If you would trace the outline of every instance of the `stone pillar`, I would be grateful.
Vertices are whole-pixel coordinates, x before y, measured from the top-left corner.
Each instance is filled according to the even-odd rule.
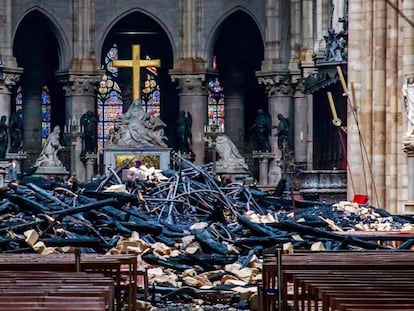
[[[262,70],[273,70],[278,69],[281,61],[281,21],[281,0],[266,0],[266,17],[265,40],[265,44],[264,59],[262,65]]]
[[[191,133],[192,131],[192,150],[195,156],[195,164],[199,165],[204,163],[205,149],[204,132],[204,128],[207,118],[207,110],[208,94],[206,84],[206,74],[193,74],[195,75],[185,74],[181,75],[173,74],[172,79],[178,83],[179,95],[179,100],[180,110],[189,111],[191,114],[193,119]]]
[[[304,94],[303,90],[303,85],[299,84],[295,89],[293,100],[293,112],[294,118],[293,127],[294,155],[295,163],[307,163],[307,149],[308,127],[308,103],[307,99]]]
[[[261,158],[263,159],[259,159],[259,181],[260,185],[268,185],[268,176],[269,164],[269,160],[266,158]]]
[[[203,37],[201,29],[202,25],[203,12],[202,7],[202,0],[179,0],[180,16],[180,34],[183,34],[178,38],[182,41],[180,47],[178,50],[178,59],[186,60],[191,59],[201,59],[196,56],[204,49],[199,48],[203,46]]]
[[[95,105],[96,101],[95,94],[95,87],[100,79],[99,75],[89,74],[91,75],[83,74],[78,74],[71,72],[61,72],[57,74],[65,92],[65,110],[66,122],[68,125],[69,119],[73,120],[74,118],[79,121],[82,115],[89,110],[91,111],[95,111]],[[72,173],[76,172],[77,178],[81,181],[85,181],[86,175],[85,168],[80,158],[82,150],[82,142],[79,135],[75,135],[73,150],[71,153],[71,163],[75,163],[75,168],[71,168]]]
[[[9,117],[11,113],[10,102],[11,104],[11,92],[13,88],[19,81],[22,70],[17,68],[11,69],[5,68],[0,66],[0,116],[5,115]]]
[[[13,26],[14,24],[12,16],[12,0],[2,0],[0,7],[0,30],[1,36],[0,53],[1,57],[0,61],[0,65],[5,65],[10,68],[16,68],[17,64],[14,56],[13,55],[13,37],[14,31]]]
[[[28,153],[34,155],[39,155],[42,149],[41,126],[41,114],[42,98],[41,94],[42,86],[39,84],[34,82],[28,85],[23,91],[23,117],[24,121],[23,125],[24,131],[24,142],[23,149]]]
[[[323,58],[324,53],[325,49],[325,44],[324,35],[328,28],[334,26],[330,24],[330,0],[316,0],[315,10],[314,8],[315,14],[314,18],[316,22],[314,25],[315,26],[314,31],[314,36],[316,39],[314,42],[314,52],[317,58]]]
[[[86,154],[84,157],[83,161],[85,162],[85,181],[91,181],[94,176],[94,172],[95,164],[97,157],[97,155],[95,154]]]
[[[304,73],[305,77],[313,71],[314,61],[313,62],[314,40],[314,20],[315,22],[313,4],[314,0],[302,0],[301,30],[301,36],[302,40],[301,47],[300,58],[301,64],[304,68]]]
[[[387,130],[386,117],[386,113],[387,107],[385,98],[386,90],[386,59],[384,56],[386,52],[387,41],[386,32],[387,34],[386,21],[387,3],[380,1],[374,1],[373,48],[373,74],[372,78],[374,82],[372,88],[373,93],[372,98],[373,133],[373,137],[375,141],[373,145],[372,166],[372,177],[373,186],[372,190],[373,196],[370,202],[379,208],[385,208],[386,192],[385,179],[386,163],[385,165],[386,145],[386,134]]]
[[[232,141],[236,145],[239,150],[244,150],[244,139],[245,129],[243,121],[245,117],[244,115],[245,99],[244,93],[245,87],[245,79],[242,73],[231,73],[227,76],[223,77],[223,81],[222,84],[226,86],[224,87],[225,105],[225,133]]]
[[[398,178],[399,174],[398,169],[398,157],[404,157],[401,151],[401,137],[398,133],[398,97],[395,95],[399,93],[398,62],[399,57],[398,38],[398,32],[394,31],[387,31],[387,41],[386,76],[386,97],[385,102],[389,103],[388,108],[389,112],[386,116],[386,122],[387,126],[386,135],[386,140],[391,142],[386,149],[386,164],[385,168],[387,189],[386,194],[386,202],[387,210],[393,214],[401,214],[403,210],[402,206],[398,207],[398,202],[401,198],[401,191],[397,191],[398,185]],[[395,10],[387,10],[387,29],[391,29],[397,27],[398,23],[398,12]],[[398,0],[390,0],[390,3],[398,7]],[[387,185],[394,185],[396,186],[393,189]]]
[[[358,38],[358,40],[349,40],[348,45],[348,63],[353,64],[348,70],[348,81],[354,81],[355,85],[355,95],[358,100],[355,104],[357,108],[354,114],[348,112],[347,127],[348,175],[347,180],[353,182],[348,182],[348,187],[347,192],[348,200],[352,200],[354,194],[359,193],[371,195],[371,193],[366,193],[367,185],[364,176],[369,176],[367,157],[369,157],[372,143],[370,135],[371,131],[371,117],[372,113],[371,108],[372,96],[371,92],[372,86],[372,79],[367,79],[366,74],[372,72],[372,51],[371,47],[372,43],[372,2],[363,0],[354,0],[349,2],[349,38]],[[365,156],[361,151],[362,142],[367,147]]]
[[[301,38],[301,11],[300,0],[291,0],[290,15],[291,34],[290,43],[290,56],[289,69],[291,73],[296,71],[300,75],[299,67],[300,53],[299,47],[302,45]]]
[[[95,24],[94,26],[95,19],[94,14],[95,10],[94,5],[96,0],[75,0],[72,2],[74,15],[73,22],[73,52],[74,54],[71,65],[71,69],[75,71],[82,71],[82,74],[86,72],[95,72],[99,66],[95,54]]]

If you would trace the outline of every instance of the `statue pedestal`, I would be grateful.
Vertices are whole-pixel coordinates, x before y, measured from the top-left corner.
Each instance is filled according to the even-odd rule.
[[[85,164],[85,170],[86,174],[85,175],[85,179],[86,181],[90,181],[94,176],[94,170],[95,162],[97,159],[97,154],[93,153],[88,153],[83,156],[82,155],[82,160]]]
[[[41,167],[38,167],[33,176],[42,177],[48,179],[53,179],[58,178],[62,180],[64,180],[69,174],[65,167],[61,166],[57,167],[39,166]]]
[[[7,170],[9,165],[9,161],[0,161],[0,188],[4,187],[6,183],[6,181],[8,181],[7,177],[6,179],[7,174]]]
[[[18,152],[20,153],[6,153],[6,158],[7,160],[15,162],[16,166],[16,170],[17,176],[20,176],[21,174],[22,161],[23,161],[28,157],[27,153],[23,152]]]
[[[404,204],[404,213],[407,214],[413,214],[414,212],[414,201],[406,201]]]
[[[274,159],[276,155],[273,153],[269,152],[265,152],[253,151],[253,158],[259,160],[259,185],[269,185],[269,160]]]
[[[407,201],[404,205],[404,213],[412,213],[414,210],[414,180],[413,176],[414,172],[414,135],[408,135],[410,136],[405,135],[403,138],[403,150],[407,155],[408,159],[407,160],[407,179],[408,177],[407,186]]]
[[[299,191],[300,195],[305,199],[310,200],[317,200],[324,201],[328,204],[346,200],[347,198],[347,179],[346,170],[306,170],[301,172],[300,176],[299,185],[300,190]]]
[[[142,164],[148,167],[153,167],[157,169],[166,170],[170,169],[170,156],[171,148],[153,147],[145,147],[137,148],[125,146],[126,147],[120,146],[119,147],[107,148],[104,149],[104,161],[105,169],[110,167],[114,169],[120,167],[129,162],[131,164],[127,167],[135,166],[136,162],[138,161]]]
[[[217,175],[231,177],[231,181],[234,182],[243,182],[246,178],[250,177],[250,172],[242,168],[235,167],[233,168],[224,167],[218,163],[217,162],[215,170]]]

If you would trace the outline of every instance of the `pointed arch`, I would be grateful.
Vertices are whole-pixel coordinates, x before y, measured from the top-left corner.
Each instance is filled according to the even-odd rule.
[[[223,13],[217,20],[214,24],[214,28],[212,28],[208,36],[207,35],[206,45],[208,61],[208,64],[212,64],[214,55],[214,47],[220,33],[220,29],[225,21],[231,16],[236,13],[240,12],[244,13],[249,16],[256,26],[260,34],[262,43],[264,50],[265,38],[264,30],[261,26],[261,24],[256,17],[251,11],[247,9],[242,6],[235,6],[235,7]]]
[[[45,5],[40,4],[35,6],[25,8],[23,12],[15,26],[15,28],[13,31],[13,36],[12,41],[15,42],[16,36],[20,27],[22,23],[27,17],[36,12],[43,16],[48,22],[51,31],[54,35],[57,41],[58,48],[59,64],[59,71],[68,67],[72,58],[72,51],[69,39],[66,34],[65,29],[55,16],[51,14]],[[15,43],[12,44],[15,46]]]
[[[96,48],[98,60],[102,58],[102,52],[106,38],[107,38],[113,28],[123,19],[129,15],[135,13],[140,13],[145,15],[152,19],[156,23],[161,27],[169,41],[169,45],[171,46],[173,55],[173,60],[176,53],[176,46],[172,43],[174,43],[174,37],[162,19],[150,12],[144,9],[135,7],[130,9],[126,10],[114,18],[109,21],[111,22],[106,25],[102,34],[99,40],[96,40],[97,48]]]

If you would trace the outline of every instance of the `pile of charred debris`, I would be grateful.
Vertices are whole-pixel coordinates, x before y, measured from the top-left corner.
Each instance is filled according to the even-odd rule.
[[[387,212],[368,205],[360,205],[350,202],[341,202],[331,205],[317,201],[295,200],[288,196],[276,196],[250,185],[239,183],[223,184],[211,175],[211,165],[197,166],[176,155],[177,170],[160,171],[142,166],[126,183],[121,180],[121,170],[109,170],[106,176],[84,184],[66,184],[35,177],[23,178],[18,184],[12,183],[1,189],[0,216],[0,251],[6,253],[37,252],[43,254],[62,252],[73,252],[76,247],[84,253],[94,252],[111,254],[136,253],[142,263],[148,267],[153,302],[178,299],[206,303],[212,295],[216,301],[253,309],[257,295],[257,285],[261,278],[261,258],[277,246],[289,251],[302,250],[334,250],[395,249],[396,246],[384,244],[343,234],[352,231],[411,231],[414,217],[392,215]],[[414,240],[408,239],[397,247],[403,249],[410,249]]]

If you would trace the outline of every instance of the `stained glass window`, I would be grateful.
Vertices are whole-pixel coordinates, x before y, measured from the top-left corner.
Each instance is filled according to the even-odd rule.
[[[160,89],[159,85],[157,81],[158,75],[156,67],[147,67],[143,70],[145,70],[145,79],[141,94],[141,99],[145,108],[145,111],[151,113],[151,117],[160,117]],[[146,58],[148,60],[151,58],[147,55]]]
[[[22,94],[22,88],[20,85],[17,90],[17,92],[15,100],[15,111],[18,112],[16,111],[21,110],[23,109],[22,102],[23,95]]]
[[[118,75],[118,68],[113,66],[112,60],[118,59],[118,51],[117,46],[115,43],[108,52],[105,58],[105,62],[104,66],[105,72],[99,86],[97,102],[98,128],[98,147],[101,151],[105,144],[105,140],[109,140],[110,129],[114,127],[119,123],[118,118],[122,113],[123,105],[121,91],[115,79]]]
[[[210,81],[208,89],[208,124],[211,125],[215,124],[219,126],[219,130],[224,133],[225,125],[225,112],[224,99],[223,88],[220,84],[218,78]]]
[[[45,143],[49,135],[51,122],[50,123],[51,117],[51,103],[49,91],[49,90],[46,84],[42,89],[42,101],[41,116],[42,126],[41,124],[41,129],[42,145]]]

